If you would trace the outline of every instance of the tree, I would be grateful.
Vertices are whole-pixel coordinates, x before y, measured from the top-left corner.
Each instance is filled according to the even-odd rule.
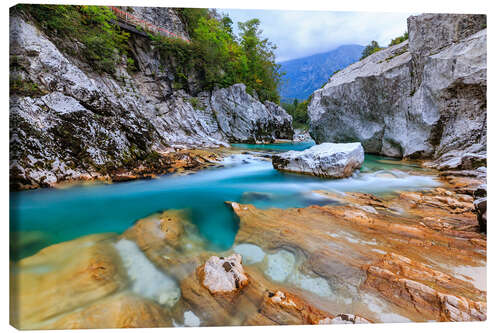
[[[281,105],[287,112],[287,113],[291,115],[293,119],[293,127],[296,128],[306,129],[308,126],[308,118],[307,109],[309,102],[308,100],[300,102],[296,99],[294,99],[293,103],[282,103]]]
[[[238,26],[240,31],[239,36],[239,40],[246,58],[246,70],[243,81],[251,92],[256,92],[260,99],[278,102],[279,98],[277,90],[281,75],[279,72],[279,66],[275,61],[274,51],[277,47],[266,38],[262,38],[262,30],[259,29],[260,22],[257,18],[244,22],[238,22]]]
[[[373,41],[368,45],[366,46],[362,53],[362,57],[359,59],[361,60],[378,51],[382,49],[379,45],[377,41]]]

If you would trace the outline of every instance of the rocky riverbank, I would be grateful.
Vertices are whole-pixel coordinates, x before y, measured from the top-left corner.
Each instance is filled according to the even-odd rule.
[[[177,157],[180,161],[190,159],[190,154],[179,154],[177,150],[223,147],[235,142],[251,143],[293,138],[292,119],[280,106],[268,101],[260,101],[248,92],[242,83],[225,88],[203,91],[197,86],[198,79],[195,72],[188,79],[190,92],[176,88],[174,80],[174,66],[160,56],[159,51],[147,37],[131,34],[129,45],[138,70],[130,71],[125,60],[118,65],[114,74],[99,72],[77,57],[79,44],[74,41],[62,39],[44,30],[26,13],[11,10],[10,35],[10,69],[11,82],[10,111],[10,177],[12,190],[50,186],[55,183],[95,178],[114,179],[141,176],[141,173],[156,174],[171,169]],[[147,15],[145,19],[156,22],[160,16],[161,21],[182,36],[188,35],[176,12],[168,8],[134,8],[136,16]]]
[[[91,235],[47,247],[36,254],[12,264],[11,322],[17,327],[30,329],[236,325],[312,324],[411,321],[465,321],[486,319],[486,235],[480,232],[476,217],[471,189],[477,186],[477,179],[441,173],[441,186],[428,191],[414,192],[403,191],[389,195],[316,191],[315,195],[327,198],[335,205],[282,209],[258,209],[251,205],[228,203],[238,217],[240,225],[233,248],[222,252],[207,251],[207,244],[183,211],[170,210],[139,220],[122,235],[110,234]]]

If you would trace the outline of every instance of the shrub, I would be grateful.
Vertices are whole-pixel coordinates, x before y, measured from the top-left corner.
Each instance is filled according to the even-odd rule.
[[[10,76],[10,94],[13,95],[27,96],[32,97],[41,96],[45,94],[40,88],[37,84],[29,80],[24,80],[20,77],[16,76],[14,77]]]
[[[389,46],[393,46],[401,43],[408,39],[408,32],[406,32],[401,36],[397,37],[391,40]]]
[[[111,23],[116,17],[109,8],[101,6],[82,6],[60,5],[24,5],[17,5],[32,16],[41,28],[61,38],[67,38],[81,42],[84,46],[81,52],[72,52],[85,60],[96,70],[102,72],[114,73],[116,65],[121,61],[121,56],[127,52],[128,48],[127,42],[129,34],[121,30],[118,26]]]

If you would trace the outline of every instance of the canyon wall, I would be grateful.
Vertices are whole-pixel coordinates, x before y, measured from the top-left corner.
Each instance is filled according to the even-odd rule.
[[[442,169],[471,169],[486,165],[486,15],[436,14],[424,14],[409,17],[407,21],[409,37],[407,41],[379,51],[333,75],[324,87],[314,92],[308,110],[310,121],[310,135],[318,142],[346,142],[361,141],[366,152],[396,157],[426,158],[434,161],[429,165]]]
[[[160,56],[159,51],[149,38],[132,33],[128,41],[137,70],[128,71],[126,57],[113,74],[99,72],[76,56],[80,46],[77,41],[58,38],[41,29],[29,16],[11,11],[10,32],[10,48],[11,84],[23,87],[22,93],[11,89],[10,104],[10,165],[11,187],[20,188],[47,186],[60,181],[88,178],[139,168],[156,170],[163,168],[162,155],[178,148],[226,146],[233,142],[253,143],[293,138],[292,119],[281,107],[271,102],[262,102],[247,93],[243,83],[207,92],[199,90],[196,72],[188,77],[189,91],[175,88],[174,66]],[[166,27],[180,36],[188,37],[187,30],[174,10],[167,8],[149,8],[133,7],[134,15]]]

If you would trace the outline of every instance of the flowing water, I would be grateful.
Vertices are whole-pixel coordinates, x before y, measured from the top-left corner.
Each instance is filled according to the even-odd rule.
[[[332,180],[275,171],[269,159],[262,157],[276,151],[293,150],[304,150],[315,143],[284,144],[267,145],[234,145],[239,151],[245,149],[246,153],[229,156],[219,166],[188,175],[169,175],[150,180],[139,180],[123,183],[73,187],[64,189],[42,189],[12,193],[10,206],[11,258],[15,260],[35,253],[43,247],[89,234],[108,232],[122,233],[137,220],[156,212],[171,209],[186,209],[202,235],[208,241],[212,250],[223,250],[231,247],[238,229],[238,223],[226,201],[250,203],[260,208],[277,207],[303,207],[313,204],[336,204],[310,191],[325,190],[346,192],[353,191],[378,194],[404,190],[429,188],[439,184],[431,174],[413,174],[419,167],[367,154],[361,171],[346,179]]]

